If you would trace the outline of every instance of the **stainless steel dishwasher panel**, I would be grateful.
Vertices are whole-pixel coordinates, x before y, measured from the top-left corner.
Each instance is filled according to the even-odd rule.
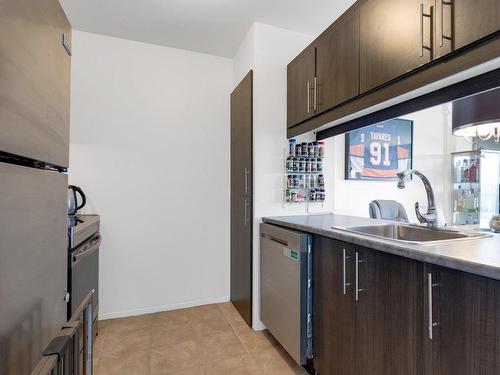
[[[261,224],[261,253],[260,262],[261,300],[260,307],[261,319],[270,332],[298,364],[305,364],[308,353],[310,325],[311,319],[310,302],[310,280],[308,276],[310,250],[308,244],[310,240],[308,235],[298,232],[267,224]]]

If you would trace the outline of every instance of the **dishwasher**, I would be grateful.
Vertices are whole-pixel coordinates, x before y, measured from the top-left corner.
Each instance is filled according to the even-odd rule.
[[[260,265],[260,309],[261,319],[269,331],[299,365],[305,365],[308,358],[312,358],[312,264],[311,235],[264,223],[260,225],[261,248]]]

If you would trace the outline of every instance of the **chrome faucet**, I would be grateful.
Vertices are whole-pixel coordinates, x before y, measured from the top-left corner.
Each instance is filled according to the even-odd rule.
[[[397,173],[399,179],[397,185],[399,189],[405,189],[405,179],[407,175],[413,174],[419,177],[422,181],[424,185],[427,195],[428,204],[427,208],[427,212],[423,215],[420,211],[419,203],[417,201],[415,204],[415,210],[417,218],[420,223],[426,223],[429,227],[436,228],[438,227],[438,217],[434,193],[431,185],[427,177],[417,170],[405,170]]]

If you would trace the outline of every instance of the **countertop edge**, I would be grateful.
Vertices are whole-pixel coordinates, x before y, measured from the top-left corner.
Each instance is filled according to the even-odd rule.
[[[421,251],[409,248],[403,244],[393,242],[389,240],[384,240],[361,234],[358,234],[334,228],[326,230],[321,228],[284,221],[276,218],[269,217],[265,217],[261,220],[266,223],[297,230],[308,233],[319,235],[365,247],[391,254],[426,263],[444,267],[493,279],[500,280],[500,268],[482,263],[477,263],[442,254],[438,255],[425,252],[425,246]]]

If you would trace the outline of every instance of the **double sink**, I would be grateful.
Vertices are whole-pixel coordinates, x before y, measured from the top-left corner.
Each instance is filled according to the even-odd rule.
[[[400,224],[395,224],[389,223],[387,224],[381,224],[347,227],[333,227],[333,229],[339,229],[351,232],[395,241],[405,243],[421,245],[431,245],[449,242],[484,238],[492,235],[478,232],[473,232],[449,229],[426,227],[416,225]]]

